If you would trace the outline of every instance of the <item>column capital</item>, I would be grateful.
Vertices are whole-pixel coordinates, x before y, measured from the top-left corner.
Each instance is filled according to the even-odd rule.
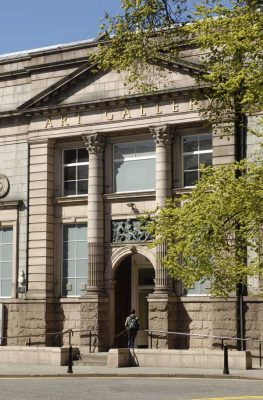
[[[155,126],[149,127],[150,132],[157,146],[159,145],[162,146],[171,145],[173,136],[172,133],[172,126],[170,125],[162,125],[158,126]]]
[[[90,154],[102,153],[104,151],[105,143],[106,139],[104,134],[100,133],[94,133],[92,134],[83,136],[83,138],[85,145],[87,149]]]

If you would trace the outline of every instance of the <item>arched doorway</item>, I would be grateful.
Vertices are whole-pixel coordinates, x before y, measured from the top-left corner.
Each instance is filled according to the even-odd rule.
[[[123,260],[122,260],[117,268],[115,275],[116,286],[115,289],[115,334],[117,334],[124,330],[125,319],[129,313],[131,308],[135,308],[135,309],[140,321],[140,330],[137,335],[136,344],[139,347],[148,347],[148,339],[147,334],[144,330],[148,328],[148,305],[147,298],[148,294],[153,292],[154,288],[154,283],[155,271],[151,263],[148,258],[140,254],[127,255]],[[126,337],[124,334],[118,341],[118,347],[127,347],[127,342]]]

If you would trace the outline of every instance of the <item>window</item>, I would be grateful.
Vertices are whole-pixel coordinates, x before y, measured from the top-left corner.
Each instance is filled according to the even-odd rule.
[[[5,227],[0,229],[0,297],[11,297],[12,291],[12,283],[13,261],[13,227]]]
[[[200,179],[200,165],[202,164],[206,166],[212,165],[212,134],[207,134],[205,135],[201,135],[189,136],[183,137],[183,170],[184,174],[183,179],[184,183],[184,187],[190,187],[194,186],[196,181]]]
[[[155,161],[156,157],[155,152],[155,146],[154,141],[150,140],[145,141],[116,144],[114,147],[114,190],[117,192],[129,192],[134,191],[155,190]]]
[[[210,287],[211,289],[211,284],[209,280],[205,280],[207,281],[197,281],[192,287],[188,288],[184,288],[184,295],[188,295],[192,296],[199,295],[209,295]]]
[[[63,226],[63,259],[62,294],[64,296],[80,296],[81,291],[85,291],[87,280],[87,224],[67,224]]]
[[[88,159],[88,152],[86,148],[79,148],[75,149],[64,150],[64,196],[84,195],[88,193],[88,166],[89,164]]]

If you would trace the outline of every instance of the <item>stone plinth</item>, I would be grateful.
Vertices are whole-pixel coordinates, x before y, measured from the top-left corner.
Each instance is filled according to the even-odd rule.
[[[67,365],[68,355],[68,348],[42,347],[35,347],[13,346],[6,347],[0,347],[0,363],[28,364],[36,364],[55,365],[59,366],[63,365]],[[73,348],[73,354],[78,354],[78,348]]]

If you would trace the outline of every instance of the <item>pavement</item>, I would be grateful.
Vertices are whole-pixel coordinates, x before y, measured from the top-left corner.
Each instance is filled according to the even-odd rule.
[[[238,379],[263,380],[263,368],[256,368],[249,370],[238,370],[234,369],[229,371],[229,375],[223,374],[223,370],[215,369],[191,368],[177,368],[155,367],[134,367],[112,368],[105,366],[87,366],[73,365],[73,373],[67,373],[68,366],[35,365],[31,364],[22,364],[0,363],[0,378],[10,378],[55,377],[124,377],[141,377],[178,378],[189,378]]]

